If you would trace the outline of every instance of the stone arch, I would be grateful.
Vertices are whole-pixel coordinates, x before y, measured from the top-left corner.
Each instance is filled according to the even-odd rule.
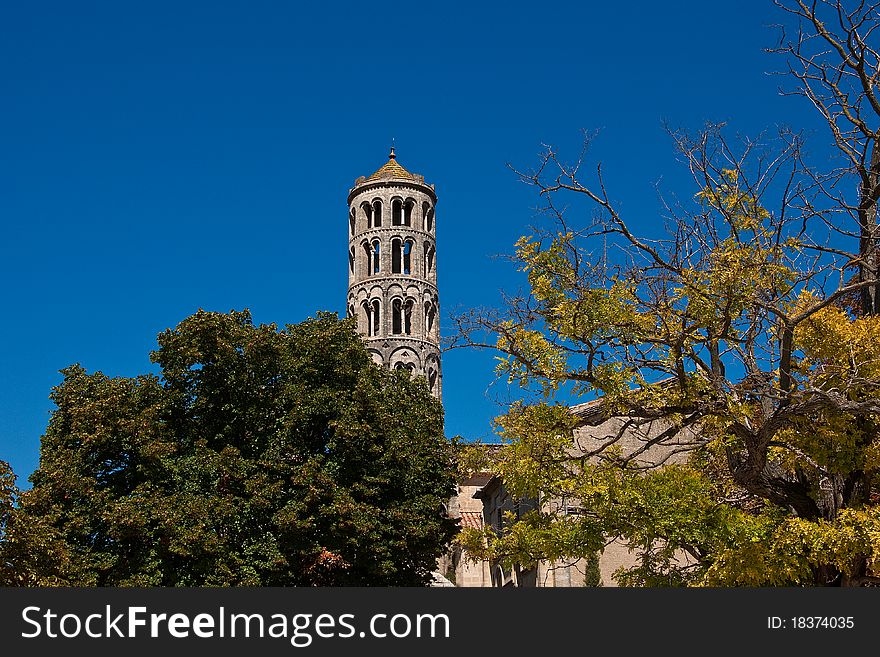
[[[504,587],[506,582],[506,577],[503,568],[500,563],[495,566],[494,572],[493,585],[496,587]]]
[[[426,337],[432,335],[435,331],[437,323],[437,312],[435,304],[430,300],[425,301],[423,306],[424,312],[423,318],[424,332]]]
[[[403,202],[403,225],[410,227],[412,227],[413,211],[416,205],[416,201],[412,197],[407,197]]]
[[[384,305],[385,297],[385,292],[383,288],[379,285],[372,285],[369,290],[367,298],[371,299],[378,299],[382,300]]]
[[[405,298],[403,302],[403,333],[406,335],[412,335],[413,331],[415,308],[415,301],[411,298]]]
[[[411,335],[422,337],[424,336],[424,323],[420,304],[421,292],[417,285],[411,283],[407,284],[404,292],[405,302],[410,305],[409,309],[411,326]]]
[[[424,277],[428,277],[433,273],[435,264],[435,246],[428,241],[424,241],[423,247]]]
[[[434,229],[434,209],[428,202],[424,202],[422,206],[423,210],[423,227],[425,232],[432,233]]]
[[[361,318],[357,310],[359,304],[354,294],[349,294],[348,297],[346,307],[346,314],[347,318],[353,318],[356,320],[357,330],[362,331]]]
[[[435,293],[426,290],[422,300],[422,316],[425,323],[425,337],[429,339],[439,340],[440,336],[440,304]]]
[[[377,350],[371,349],[367,350],[371,357],[374,363],[380,366],[384,366],[384,359],[381,353]]]
[[[381,335],[382,301],[378,298],[368,298],[361,302],[362,314],[367,336],[370,337],[377,337]]]
[[[360,302],[361,311],[359,321],[359,325],[364,326],[364,333],[370,337],[372,334],[372,312],[370,302],[365,299]]]
[[[390,298],[391,320],[391,333],[395,335],[413,335],[415,303],[413,299],[402,295],[394,295],[393,297],[389,294]]]
[[[374,238],[370,244],[370,264],[368,272],[368,275],[377,275],[381,273],[381,250],[380,241],[378,238]]]
[[[390,303],[392,316],[391,333],[395,335],[400,335],[404,334],[404,297],[396,296],[391,299]]]
[[[403,240],[400,236],[391,237],[391,272],[394,274],[401,274],[403,270],[403,247],[402,249]]]
[[[360,205],[364,219],[364,225],[367,229],[371,229],[373,226],[373,211],[371,203],[368,201],[363,201]]]
[[[381,335],[381,328],[382,324],[381,320],[382,304],[380,299],[376,298],[371,300],[371,309],[372,321],[371,332],[373,336],[377,336]]]
[[[367,276],[371,275],[372,269],[372,249],[368,240],[365,239],[361,241],[361,257],[363,261],[363,266],[360,272],[361,276]]]
[[[437,395],[439,391],[441,372],[439,359],[433,354],[429,354],[425,360],[425,375],[429,389],[432,394]]]
[[[378,228],[382,226],[383,204],[381,198],[374,198],[371,203],[373,223],[372,228]]]
[[[410,347],[405,346],[396,348],[389,357],[389,366],[394,369],[398,369],[405,368],[409,370],[413,373],[417,373],[421,371],[421,363],[416,351]]]
[[[405,275],[412,275],[412,265],[414,257],[414,241],[408,238],[404,240],[402,250],[402,273]]]
[[[391,199],[391,226],[401,226],[405,225],[403,222],[404,217],[403,210],[403,199],[398,196],[393,196]]]

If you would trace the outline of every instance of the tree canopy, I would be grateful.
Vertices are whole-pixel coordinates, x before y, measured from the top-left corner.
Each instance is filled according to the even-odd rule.
[[[156,586],[425,585],[455,528],[441,511],[454,486],[450,444],[443,436],[442,407],[421,381],[375,366],[350,322],[326,313],[279,331],[275,325],[254,325],[248,312],[199,312],[161,334],[152,357],[161,374],[129,378],[90,373],[77,364],[66,369],[51,397],[56,406],[42,441],[39,467],[15,511],[0,505],[8,520],[0,550],[7,578],[26,584],[92,586]]]
[[[800,135],[788,129],[754,139],[733,139],[723,126],[709,126],[696,136],[670,130],[674,146],[691,172],[694,185],[682,201],[665,203],[662,220],[651,226],[623,213],[599,163],[590,172],[585,152],[571,162],[549,147],[535,169],[516,173],[536,189],[552,222],[518,241],[514,258],[528,278],[529,293],[511,297],[500,311],[475,311],[459,318],[457,345],[497,349],[500,374],[527,387],[534,386],[549,399],[536,404],[516,404],[498,422],[505,445],[493,466],[516,495],[579,500],[585,512],[572,518],[546,509],[528,514],[501,534],[466,532],[464,540],[474,554],[528,565],[541,558],[588,557],[613,538],[625,542],[641,557],[638,564],[617,574],[622,584],[809,585],[880,583],[880,512],[877,473],[880,468],[880,321],[877,311],[877,202],[880,197],[880,59],[874,46],[880,18],[876,5],[832,1],[810,3],[798,1],[778,3],[797,22],[774,50],[785,56],[790,93],[806,96],[827,122],[837,153],[831,164],[812,165]],[[575,443],[576,420],[568,406],[551,398],[558,393],[601,400],[603,415],[627,418],[627,431],[643,434],[645,446],[687,454],[685,461],[647,469],[620,449],[618,434],[588,452]],[[646,427],[659,421],[664,429],[649,435]]]
[[[13,509],[18,490],[15,484],[16,478],[10,465],[4,461],[0,461],[0,532],[2,532],[9,515]]]

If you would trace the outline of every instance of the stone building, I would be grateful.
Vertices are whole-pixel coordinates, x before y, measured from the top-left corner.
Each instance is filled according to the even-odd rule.
[[[619,541],[610,541],[593,560],[577,559],[555,562],[543,561],[528,569],[505,569],[498,563],[470,562],[455,548],[442,566],[459,587],[556,587],[615,586],[614,573],[620,568],[635,565],[638,557]],[[600,400],[570,407],[578,423],[573,433],[572,455],[590,454],[598,448],[613,446],[619,448],[622,456],[630,457],[638,467],[648,469],[684,461],[698,438],[694,433],[678,432],[667,438],[661,438],[666,425],[660,420],[638,422],[633,419],[606,415]],[[501,532],[505,523],[505,513],[511,512],[517,517],[531,509],[540,508],[560,516],[575,516],[585,511],[578,500],[547,497],[519,499],[512,496],[500,478],[489,473],[480,473],[458,484],[458,492],[449,505],[450,516],[458,518],[462,527],[489,528]],[[684,554],[678,554],[678,559],[687,560]]]
[[[373,174],[358,178],[348,196],[349,218],[349,281],[347,305],[348,316],[357,316],[358,331],[365,336],[368,350],[378,364],[391,368],[404,368],[416,375],[424,375],[433,394],[439,398],[442,390],[439,338],[439,304],[437,286],[435,224],[436,193],[432,184],[426,184],[423,176],[411,173],[398,163],[392,146],[388,161]]]

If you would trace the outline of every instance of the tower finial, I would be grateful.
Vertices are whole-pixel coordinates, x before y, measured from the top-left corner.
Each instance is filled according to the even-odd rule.
[[[392,136],[392,143],[389,156],[389,159],[393,160],[396,157],[395,152],[394,139]]]

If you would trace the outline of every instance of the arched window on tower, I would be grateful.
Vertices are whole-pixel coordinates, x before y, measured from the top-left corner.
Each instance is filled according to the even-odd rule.
[[[402,370],[407,371],[411,376],[414,372],[415,366],[411,363],[399,362],[395,364],[395,370]]]
[[[436,310],[433,303],[429,301],[425,303],[425,333],[429,335],[433,332],[435,320],[436,320]]]
[[[408,275],[412,273],[411,270],[412,255],[413,241],[407,240],[403,246],[403,274]]]
[[[355,307],[353,303],[349,305],[347,311],[347,317],[351,318],[355,316]]]
[[[363,257],[364,265],[361,271],[361,275],[369,276],[372,272],[372,247],[367,241],[362,242]]]
[[[391,243],[392,247],[391,255],[392,257],[392,273],[397,274],[401,273],[402,267],[401,240],[397,238],[393,238]]]
[[[373,226],[373,213],[372,206],[366,201],[361,204],[361,206],[365,219],[365,224],[367,229],[371,229]]]
[[[405,302],[403,309],[403,332],[407,335],[411,335],[412,331],[412,314],[414,306],[414,300],[410,299]]]
[[[427,203],[423,203],[424,226],[424,230],[429,233],[433,231],[434,209]]]
[[[368,336],[372,336],[372,309],[370,303],[367,301],[362,301],[361,306],[363,317],[363,323],[358,322],[362,328],[366,330]]]
[[[413,200],[409,199],[405,201],[403,208],[403,225],[408,226],[412,226],[412,214],[415,204]]]
[[[437,384],[438,374],[437,369],[433,366],[431,366],[428,371],[427,380],[430,391],[435,395],[437,391]]]
[[[378,299],[374,299],[372,302],[372,319],[371,336],[378,336],[380,333],[380,303]]]
[[[403,305],[401,299],[393,299],[392,306],[392,334],[401,334],[403,327]]]
[[[373,274],[380,274],[380,244],[379,240],[374,240],[372,243],[372,265],[371,270]]]
[[[392,202],[392,226],[398,226],[402,225],[402,202],[398,199],[394,199]]]
[[[374,200],[372,205],[373,223],[373,227],[377,228],[382,226],[382,204],[379,199]]]
[[[355,208],[351,208],[350,213],[349,222],[350,220],[350,234],[352,237],[355,233],[356,223],[356,212]]]
[[[435,249],[430,243],[426,242],[424,244],[424,272],[425,278],[433,271],[434,265],[434,261]]]
[[[350,274],[354,275],[355,269],[355,246],[351,246],[349,253],[349,260]]]
[[[371,337],[375,337],[379,335],[380,321],[380,303],[378,299],[375,299],[371,301],[364,301],[363,306],[365,322],[368,336]]]

